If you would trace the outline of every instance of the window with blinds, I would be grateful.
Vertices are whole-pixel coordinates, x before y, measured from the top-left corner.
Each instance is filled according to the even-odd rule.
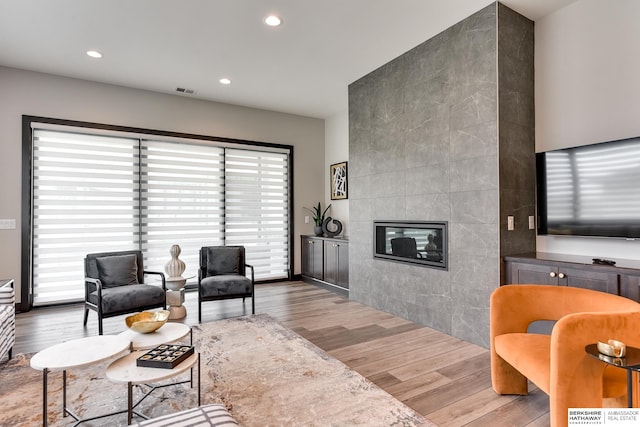
[[[33,270],[34,306],[84,299],[84,258],[87,253],[135,249],[143,250],[146,270],[163,271],[172,244],[179,244],[182,250],[180,257],[188,267],[183,276],[194,282],[198,267],[198,250],[204,245],[244,245],[247,252],[247,263],[254,265],[257,280],[287,278],[289,273],[289,154],[280,150],[241,149],[199,142],[171,141],[33,129],[33,222]]]
[[[248,262],[254,266],[256,277],[269,278],[288,277],[288,253],[289,235],[288,208],[288,179],[287,156],[280,153],[269,153],[247,150],[227,149],[225,156],[225,190],[226,198],[225,233],[227,245],[245,245]]]
[[[180,259],[186,263],[186,269],[182,277],[191,278],[197,275],[199,249],[206,245],[224,245],[224,223],[225,205],[224,182],[224,148],[147,140],[143,140],[141,146],[141,195],[140,199],[141,225],[141,248],[145,257],[146,266],[151,270],[164,271],[164,264],[170,259],[169,250],[172,244],[178,244],[181,249]]]
[[[33,186],[32,195],[33,211],[32,228],[34,303],[43,304],[84,298],[84,275],[83,260],[86,253],[138,248],[139,235],[138,208],[139,201],[138,182],[139,156],[138,141],[134,139],[98,136],[38,130],[34,132],[33,151]]]

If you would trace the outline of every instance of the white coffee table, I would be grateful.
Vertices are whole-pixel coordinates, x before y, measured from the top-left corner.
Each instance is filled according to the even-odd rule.
[[[47,425],[48,421],[47,412],[47,376],[49,371],[63,371],[63,417],[70,415],[79,423],[90,419],[83,420],[66,407],[66,370],[72,368],[78,368],[103,361],[130,349],[130,340],[125,337],[114,335],[100,335],[72,340],[51,346],[35,354],[31,359],[30,363],[31,367],[43,371],[43,426]],[[98,416],[91,419],[101,418],[112,414]]]
[[[128,340],[132,343],[132,350],[138,350],[151,349],[161,344],[172,343],[189,335],[190,335],[190,345],[193,345],[191,330],[190,326],[180,323],[168,322],[157,330],[151,333],[145,334],[138,333],[129,329],[128,329],[117,335]]]
[[[200,357],[199,353],[195,353],[172,369],[144,367],[137,367],[136,362],[137,358],[144,354],[146,351],[136,351],[120,358],[110,364],[105,372],[108,379],[114,382],[127,384],[128,416],[128,424],[131,424],[134,413],[145,419],[149,418],[143,414],[134,411],[136,406],[157,387],[172,386],[181,383],[172,383],[154,387],[148,392],[134,405],[133,402],[133,385],[139,384],[154,383],[175,377],[180,374],[185,372],[190,369],[197,363],[198,365],[198,407],[201,403],[200,371]],[[193,387],[193,372],[191,372],[190,386]]]

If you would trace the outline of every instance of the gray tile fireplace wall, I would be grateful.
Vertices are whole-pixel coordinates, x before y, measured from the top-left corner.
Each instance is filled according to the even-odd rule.
[[[483,346],[489,347],[489,294],[501,284],[501,256],[535,250],[535,231],[528,229],[527,216],[535,214],[535,172],[533,66],[533,22],[496,2],[349,85],[350,249],[350,298]],[[444,271],[374,259],[372,254],[373,220],[449,221],[449,271]],[[515,217],[515,231],[507,231],[507,214]]]

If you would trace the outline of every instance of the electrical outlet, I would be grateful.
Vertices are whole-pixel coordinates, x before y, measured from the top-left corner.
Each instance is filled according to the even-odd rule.
[[[310,218],[307,214],[304,218],[304,222],[307,224],[311,223],[310,222]]]
[[[15,229],[16,227],[16,220],[14,219],[0,219],[0,229]]]
[[[535,228],[535,220],[533,215],[532,215],[528,217],[529,228],[530,230],[534,230]]]
[[[508,231],[513,231],[514,229],[514,216],[511,216],[511,215],[507,217],[507,227]]]

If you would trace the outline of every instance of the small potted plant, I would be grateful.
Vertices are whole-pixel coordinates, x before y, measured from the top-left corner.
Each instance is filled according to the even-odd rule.
[[[314,232],[316,236],[322,236],[323,232],[322,229],[322,225],[325,219],[325,215],[331,206],[330,203],[323,212],[322,210],[320,201],[318,204],[311,209],[305,207],[304,209],[311,213],[313,216],[314,224],[315,222]]]

